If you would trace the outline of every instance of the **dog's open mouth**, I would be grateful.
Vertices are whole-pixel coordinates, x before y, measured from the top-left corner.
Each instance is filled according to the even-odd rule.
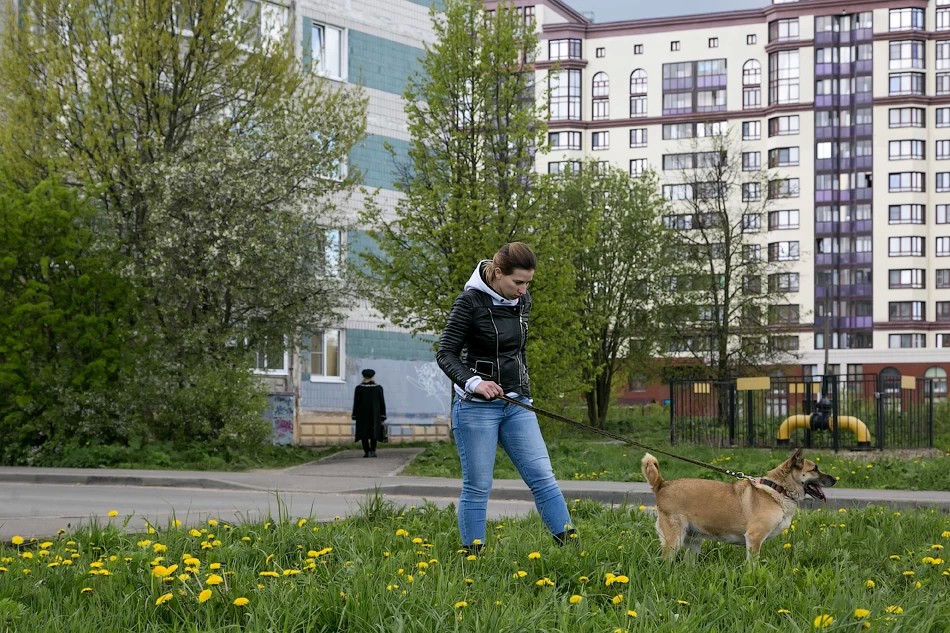
[[[804,484],[804,492],[808,495],[816,499],[824,501],[826,500],[826,498],[821,487],[814,483],[809,482]]]

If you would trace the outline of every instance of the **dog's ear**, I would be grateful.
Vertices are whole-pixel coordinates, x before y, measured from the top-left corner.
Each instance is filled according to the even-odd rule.
[[[789,464],[796,468],[802,468],[804,459],[803,456],[803,452],[801,448],[796,448],[787,460]]]

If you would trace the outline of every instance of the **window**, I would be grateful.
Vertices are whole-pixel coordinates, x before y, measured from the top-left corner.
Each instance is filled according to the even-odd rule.
[[[670,49],[673,53],[680,50],[680,41],[671,41],[670,45]]]
[[[798,292],[800,283],[799,278],[799,273],[789,273],[780,273],[770,274],[768,278],[769,288],[770,292]]]
[[[582,41],[579,39],[555,39],[548,42],[549,56],[549,60],[565,60],[569,59],[576,60],[582,59]]]
[[[663,195],[666,200],[689,200],[693,199],[693,192],[692,185],[688,184],[677,184],[675,185],[663,185]]]
[[[920,140],[895,140],[889,142],[889,160],[924,159],[924,141]],[[950,140],[947,144],[950,149]]]
[[[630,76],[630,117],[645,117],[647,113],[646,109],[647,105],[646,95],[647,91],[647,74],[645,70],[641,68],[633,71]]]
[[[746,39],[747,45],[755,45],[757,42],[757,38],[756,34],[747,34]]]
[[[580,173],[581,163],[580,161],[554,161],[548,163],[548,174],[557,175],[565,173]]]
[[[906,107],[902,108],[891,108],[889,111],[889,127],[893,128],[916,127],[920,128],[925,127],[925,109],[916,107]],[[946,125],[950,126],[950,117],[944,116],[947,120]],[[950,108],[943,108],[947,110],[950,115]]]
[[[888,338],[889,342],[889,348],[922,348],[926,347],[925,336],[924,334],[890,334]]]
[[[550,104],[550,120],[581,120],[581,69],[568,69],[549,73]]]
[[[921,301],[900,301],[898,302],[889,302],[889,321],[921,321],[925,320],[925,302]]]
[[[892,257],[919,256],[923,256],[924,252],[924,238],[917,236],[904,236],[900,237],[892,237],[888,238],[888,254]]]
[[[929,394],[931,390],[935,396],[945,397],[947,393],[947,374],[946,370],[938,366],[934,366],[927,369],[924,374],[924,378],[930,380],[930,383],[924,382],[925,393]]]
[[[769,42],[798,40],[800,31],[798,18],[790,18],[773,21],[769,23]]]
[[[281,338],[274,340],[266,340],[255,346],[255,360],[254,373],[269,375],[285,375],[288,373],[289,361],[289,355],[285,341]]]
[[[779,51],[769,55],[769,105],[784,104],[793,104],[799,102],[799,78],[800,74],[799,59],[799,50]]]
[[[781,242],[773,242],[768,244],[768,262],[787,261],[798,261],[800,253],[798,241],[783,241]]]
[[[742,246],[742,259],[746,262],[754,262],[761,261],[761,253],[762,249],[760,244],[746,244]]]
[[[799,197],[799,178],[789,178],[785,179],[771,180],[768,184],[768,199],[790,198]]]
[[[604,58],[605,56],[605,48],[603,47],[599,47],[595,49],[595,54],[597,58]]]
[[[950,9],[943,9],[937,8],[935,15],[935,30],[940,31],[950,30]],[[938,1],[938,6],[941,4]]]
[[[598,72],[593,76],[592,83],[592,120],[601,120],[609,118],[609,78],[607,74],[603,72]]]
[[[939,348],[950,348],[950,333],[937,333],[935,339],[935,346]]]
[[[925,271],[922,269],[891,269],[888,274],[889,286],[890,289],[899,289],[914,288],[921,289],[925,288]]]
[[[581,150],[582,136],[581,132],[573,131],[560,131],[558,132],[549,132],[548,136],[548,140],[551,150]]]
[[[935,174],[935,192],[946,192],[950,191],[950,172],[939,172]]]
[[[639,55],[643,54],[644,49],[643,44],[635,44],[634,47],[634,53],[635,55]]]
[[[770,118],[768,121],[768,133],[769,137],[789,135],[798,135],[800,127],[799,115],[789,115]]]
[[[242,0],[238,19],[240,27],[249,29],[245,34],[247,44],[260,41],[266,46],[280,44],[287,36],[289,25],[289,9],[285,6],[257,0]],[[192,25],[185,25],[185,30],[192,31]]]
[[[761,229],[761,214],[755,213],[748,213],[742,215],[742,233],[758,233]]]
[[[950,108],[945,107],[943,108],[937,108],[935,111],[935,123],[936,127],[940,128],[945,127],[950,127]]]
[[[761,167],[761,152],[742,152],[742,171],[758,171]]]
[[[712,37],[708,39],[708,48],[718,48],[719,44],[719,38],[717,37]]]
[[[343,331],[338,329],[329,329],[310,336],[310,367],[311,381],[316,381],[330,379],[343,379],[344,356],[343,349]]]
[[[935,255],[937,257],[945,257],[950,256],[950,237],[937,237],[935,243],[936,250]]]
[[[913,30],[924,30],[924,10],[919,8],[902,8],[900,9],[891,9],[889,13],[889,32]]]
[[[897,173],[890,173],[888,182],[889,192],[922,192],[924,189],[924,174],[921,172],[901,172]]]
[[[770,211],[768,215],[768,220],[769,230],[781,230],[798,229],[800,225],[800,217],[799,210],[779,210],[775,211]]]
[[[935,305],[935,320],[939,322],[950,322],[950,301],[938,301]]]
[[[795,166],[799,166],[799,147],[786,147],[769,150],[768,163],[770,168]]]
[[[900,73],[891,73],[889,76],[889,94],[893,96],[896,95],[925,95],[925,73],[919,72],[902,72]]]
[[[950,209],[950,205],[944,204],[937,204],[936,207],[935,224],[948,224],[948,209]]]
[[[770,337],[769,347],[771,351],[775,352],[790,351],[795,351],[799,349],[799,337],[795,335],[775,335]]]
[[[741,188],[741,196],[743,202],[752,202],[761,200],[761,184],[756,182],[752,182],[750,183],[742,183]]]
[[[346,81],[344,58],[346,49],[344,29],[336,27],[313,22],[310,31],[309,60],[305,60],[305,64],[309,61],[314,72],[332,79]]]
[[[941,96],[946,95],[950,95],[950,73],[945,72],[941,73],[937,73],[935,77],[935,95]]]
[[[592,132],[592,141],[591,150],[603,150],[609,148],[609,131]]]
[[[629,143],[631,148],[642,147],[647,147],[647,128],[635,128],[630,130],[629,137]]]
[[[780,305],[770,305],[768,312],[768,325],[788,325],[800,323],[800,308],[798,304],[782,304]]]
[[[935,287],[939,289],[943,289],[950,288],[950,269],[939,269],[935,271]]]
[[[761,137],[761,121],[744,121],[742,124],[742,140],[759,140]]]
[[[923,41],[911,40],[909,41],[892,41],[889,45],[889,68],[892,70],[921,69],[925,69],[925,46]]]
[[[638,176],[642,175],[646,172],[647,166],[647,159],[643,158],[637,159],[631,159],[629,165],[629,172],[631,176]]]
[[[925,212],[923,204],[904,204],[900,205],[890,205],[888,209],[888,216],[889,224],[923,224]]]

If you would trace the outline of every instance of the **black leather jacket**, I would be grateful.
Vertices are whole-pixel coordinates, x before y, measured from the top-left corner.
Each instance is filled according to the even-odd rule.
[[[530,398],[530,387],[526,359],[526,348],[531,301],[530,294],[525,294],[516,306],[496,306],[489,295],[477,289],[469,288],[457,297],[449,315],[447,324],[439,340],[436,358],[438,365],[455,384],[464,389],[465,383],[476,374],[486,380],[491,380],[501,385],[506,393],[514,392]]]

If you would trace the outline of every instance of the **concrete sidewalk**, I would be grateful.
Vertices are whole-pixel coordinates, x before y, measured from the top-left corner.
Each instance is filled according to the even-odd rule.
[[[163,487],[345,495],[363,498],[376,491],[398,504],[400,498],[455,499],[460,493],[459,479],[405,476],[400,473],[423,448],[380,448],[377,458],[363,458],[360,450],[346,450],[314,462],[284,469],[232,472],[0,467],[0,483],[41,484],[65,484],[83,486],[116,486]],[[831,509],[857,507],[873,504],[899,509],[933,507],[950,512],[950,491],[867,490],[833,487],[825,490],[828,500],[826,504],[809,501],[802,505],[806,508],[823,507]],[[654,497],[647,484],[635,482],[579,481],[560,481],[566,499],[589,499],[610,504],[653,505]],[[496,480],[492,494],[493,500],[531,501],[530,492],[521,480]]]

